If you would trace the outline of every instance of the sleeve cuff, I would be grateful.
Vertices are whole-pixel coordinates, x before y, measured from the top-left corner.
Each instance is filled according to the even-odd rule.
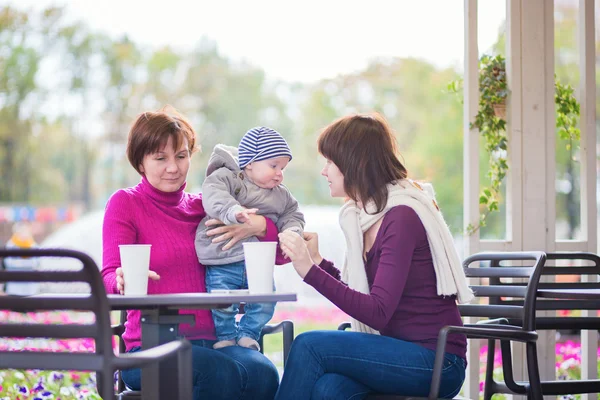
[[[238,224],[239,222],[236,217],[235,214],[245,209],[240,205],[236,205],[231,207],[230,207],[223,222],[227,225]]]
[[[318,277],[320,272],[324,272],[320,267],[314,264],[313,264],[304,278],[304,281],[312,286],[311,282],[314,282]]]
[[[278,230],[276,226],[271,219],[265,217],[266,225],[266,233],[264,237],[263,238],[259,238],[260,241],[271,242],[273,241],[278,242]]]

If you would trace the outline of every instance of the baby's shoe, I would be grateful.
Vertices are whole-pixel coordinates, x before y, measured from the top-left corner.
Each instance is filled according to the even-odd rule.
[[[260,347],[257,341],[249,337],[245,336],[244,336],[240,338],[239,338],[237,343],[239,346],[260,351]]]
[[[235,340],[231,339],[229,340],[222,340],[217,342],[213,345],[213,349],[218,349],[230,346],[232,346],[236,345],[236,344]]]

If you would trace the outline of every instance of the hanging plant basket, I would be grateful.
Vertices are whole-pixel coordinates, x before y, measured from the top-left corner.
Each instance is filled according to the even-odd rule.
[[[505,120],[506,120],[506,105],[505,103],[502,103],[498,104],[494,104],[492,105],[494,112],[495,116],[500,119]]]
[[[474,121],[470,123],[470,129],[477,128],[483,137],[485,149],[489,157],[489,168],[488,175],[490,179],[490,185],[482,188],[479,199],[479,203],[482,210],[478,223],[468,225],[465,232],[470,235],[486,224],[486,218],[491,212],[498,211],[501,197],[501,185],[503,180],[508,172],[508,161],[506,156],[508,149],[508,138],[506,134],[506,103],[509,90],[507,83],[506,66],[504,57],[500,55],[493,56],[483,55],[479,61],[479,109]],[[562,85],[555,75],[556,128],[561,139],[567,141],[566,149],[572,151],[573,146],[578,144],[580,140],[580,130],[578,126],[580,114],[580,105],[574,94],[574,89],[568,84]],[[452,81],[448,86],[448,91],[457,94],[462,85],[462,81]]]

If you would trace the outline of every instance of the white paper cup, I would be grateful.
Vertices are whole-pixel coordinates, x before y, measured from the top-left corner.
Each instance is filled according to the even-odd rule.
[[[243,245],[245,260],[246,271],[248,282],[249,294],[256,294],[273,293],[273,277],[277,242],[245,242]]]
[[[121,267],[123,271],[124,285],[124,295],[146,295],[148,288],[148,279],[151,244],[132,244],[130,245],[119,245],[121,262]]]

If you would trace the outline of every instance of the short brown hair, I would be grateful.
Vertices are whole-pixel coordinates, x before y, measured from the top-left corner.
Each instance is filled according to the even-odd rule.
[[[318,152],[336,165],[344,176],[344,188],[347,195],[354,201],[360,201],[364,204],[371,200],[375,203],[377,212],[381,212],[387,202],[387,184],[407,177],[407,170],[400,160],[395,137],[387,122],[383,116],[377,113],[365,115],[352,115],[341,118],[331,124],[324,129],[318,139]]]
[[[145,156],[149,154],[153,154],[157,152],[166,145],[167,141],[171,136],[175,152],[179,149],[184,140],[187,140],[190,155],[200,149],[196,145],[196,134],[191,125],[185,117],[172,107],[166,106],[155,112],[145,112],[140,114],[134,122],[129,132],[126,152],[130,163],[141,176],[140,166]]]

